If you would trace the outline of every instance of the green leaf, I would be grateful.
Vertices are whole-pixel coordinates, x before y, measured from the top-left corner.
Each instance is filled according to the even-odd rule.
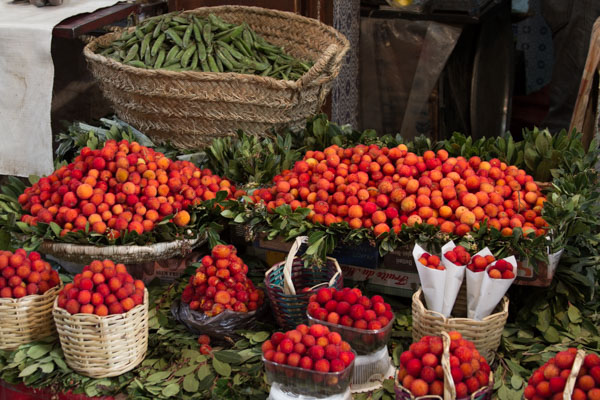
[[[27,352],[27,356],[34,359],[38,359],[42,357],[52,350],[53,345],[47,344],[41,344],[39,345],[35,345],[29,348]]]
[[[234,364],[238,364],[242,362],[242,358],[239,354],[238,352],[230,350],[221,350],[223,351],[215,352],[213,354],[215,358],[216,359],[224,363]]]
[[[38,369],[39,365],[38,364],[34,364],[26,367],[20,372],[18,376],[21,377],[26,377],[32,374]]]
[[[193,374],[192,374],[185,376],[183,383],[183,387],[185,391],[193,393],[197,391],[199,386],[199,382],[198,381]]]
[[[168,385],[162,390],[161,394],[166,397],[170,397],[174,396],[179,393],[180,389],[180,386],[176,383],[172,383]]]
[[[518,390],[522,387],[523,383],[523,380],[520,376],[515,374],[511,378],[511,384],[514,389]]]
[[[146,380],[147,382],[152,383],[158,382],[165,379],[171,375],[171,371],[161,371],[151,374]]]
[[[268,339],[269,335],[270,336],[269,332],[262,331],[254,334],[251,339],[255,342],[257,343],[261,343]]]
[[[197,376],[200,381],[201,381],[212,373],[208,365],[206,364],[205,364],[201,366],[197,373]]]
[[[49,373],[53,372],[54,368],[54,363],[50,362],[49,363],[45,363],[40,365],[41,370],[45,373]]]
[[[580,323],[582,322],[582,318],[581,313],[578,308],[574,306],[570,303],[568,309],[567,313],[570,321],[575,324]]]
[[[558,343],[560,340],[560,336],[558,332],[555,327],[550,326],[548,329],[543,332],[544,339],[551,343]]]
[[[231,366],[228,364],[219,360],[215,357],[212,363],[213,367],[218,374],[225,377],[229,377],[231,373]]]
[[[540,132],[537,136],[535,140],[535,146],[537,150],[537,151],[540,155],[545,156],[547,153],[550,147],[550,143],[547,136],[543,133],[545,132]]]

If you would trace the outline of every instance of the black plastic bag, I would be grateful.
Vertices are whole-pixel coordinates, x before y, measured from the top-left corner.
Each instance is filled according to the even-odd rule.
[[[202,312],[191,310],[188,304],[177,299],[172,304],[171,309],[171,313],[174,319],[182,324],[191,332],[198,335],[204,334],[210,336],[214,340],[223,342],[230,338],[235,341],[242,337],[234,333],[237,330],[250,330],[254,329],[257,319],[261,318],[269,307],[265,301],[257,310],[249,312],[236,312],[227,309],[223,312],[213,317],[208,316]]]

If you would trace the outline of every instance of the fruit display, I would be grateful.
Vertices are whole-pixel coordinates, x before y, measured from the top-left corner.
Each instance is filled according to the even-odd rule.
[[[446,259],[451,262],[458,266],[464,266],[470,263],[471,257],[464,247],[459,245],[448,251],[443,254]]]
[[[262,344],[262,354],[270,383],[276,382],[302,390],[300,393],[308,395],[315,394],[328,394],[343,393],[349,385],[354,365],[355,355],[349,343],[345,341],[339,333],[330,331],[328,327],[321,324],[316,324],[309,326],[302,324],[285,333],[276,332]]]
[[[311,210],[308,216],[311,221],[326,225],[347,222],[352,229],[372,228],[375,237],[390,231],[399,232],[403,224],[410,226],[423,223],[438,226],[441,231],[461,236],[480,227],[483,222],[507,236],[511,236],[514,228],[522,228],[525,233],[545,234],[547,225],[541,215],[545,198],[531,176],[514,166],[507,165],[496,158],[485,162],[475,155],[468,160],[463,157],[449,157],[446,150],[426,151],[420,156],[407,150],[407,146],[401,144],[394,148],[360,145],[346,149],[333,145],[322,151],[307,151],[302,161],[297,161],[291,170],[286,170],[274,178],[274,187],[254,191],[254,201],[265,203],[268,211],[287,203],[294,210],[301,206]]]
[[[116,264],[109,259],[101,261],[95,260],[83,268],[83,272],[75,276],[72,283],[67,283],[58,296],[57,305],[71,314],[81,313],[102,316],[125,313],[144,302],[144,296],[145,284],[140,280],[136,280],[128,273],[124,264]]]
[[[49,263],[41,259],[41,255],[36,252],[27,253],[24,249],[17,249],[14,253],[9,251],[0,251],[0,298],[21,298],[31,295],[40,295],[59,284],[60,280],[58,272],[52,269]]]
[[[495,279],[512,279],[516,276],[513,271],[513,266],[507,261],[502,259],[493,264],[488,270],[488,274],[490,278]]]
[[[468,269],[473,272],[480,272],[484,271],[488,266],[496,261],[495,257],[492,255],[474,255],[471,260],[471,261],[467,266]]]
[[[248,24],[231,24],[210,13],[206,19],[190,13],[176,12],[144,20],[132,30],[126,31],[105,46],[100,45],[100,54],[133,67],[177,71],[232,72],[246,74],[253,74],[287,80],[297,80],[312,67],[312,63],[299,60],[288,54],[280,47],[270,43],[251,29]]]
[[[230,196],[236,191],[228,180],[212,175],[211,170],[201,170],[188,161],[172,161],[160,153],[134,142],[108,140],[103,148],[94,150],[84,147],[72,163],[61,167],[48,177],[44,177],[19,196],[18,200],[25,212],[20,221],[31,225],[56,223],[61,228],[59,236],[64,236],[71,232],[83,231],[106,236],[111,240],[117,239],[125,231],[141,234],[152,231],[158,223],[168,218],[176,225],[182,227],[190,224],[191,216],[187,208],[203,201],[215,198],[218,191],[225,191]]]
[[[596,400],[600,399],[600,357],[597,355],[592,353],[585,356],[583,363],[579,371],[572,395],[572,400]]]
[[[218,245],[212,248],[211,254],[203,257],[200,265],[190,279],[182,294],[182,302],[189,304],[190,310],[201,311],[209,317],[218,315],[226,310],[231,310],[235,312],[248,312],[257,310],[264,303],[264,292],[256,288],[251,280],[247,278],[248,267],[238,255],[236,248],[231,245]]]
[[[437,336],[425,336],[419,341],[411,344],[408,350],[400,355],[400,366],[397,377],[398,383],[411,392],[414,397],[432,395],[443,396],[444,390],[444,372],[442,365],[444,346],[442,338]],[[457,399],[462,399],[482,389],[488,387],[489,383],[491,370],[484,357],[479,354],[472,342],[463,339],[461,334],[457,332],[450,332],[449,355],[449,361],[451,375],[449,378],[454,385]]]
[[[354,350],[359,354],[368,354],[380,349],[386,345],[390,337],[394,319],[394,315],[389,304],[379,295],[368,298],[358,288],[337,290],[333,288],[322,288],[310,297],[307,312],[309,322],[326,325],[332,330],[341,334],[344,339],[349,342]]]
[[[420,256],[419,261],[423,266],[433,269],[441,270],[445,270],[444,266],[440,264],[441,261],[439,257],[425,252]]]

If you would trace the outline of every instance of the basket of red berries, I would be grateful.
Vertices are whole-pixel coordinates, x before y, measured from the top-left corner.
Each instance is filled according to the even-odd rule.
[[[340,333],[344,339],[349,342],[358,355],[372,354],[386,346],[390,338],[393,326],[394,316],[390,306],[379,294],[370,298],[364,296],[358,288],[338,290],[334,288],[321,288],[317,293],[311,296],[307,311],[308,318],[310,324],[323,324],[333,331]]]
[[[302,244],[307,241],[307,237],[298,237],[292,246],[286,260],[272,266],[265,274],[265,285],[277,323],[284,328],[290,329],[301,323],[306,322],[306,309],[310,298],[319,288],[326,287],[342,288],[343,284],[342,271],[337,261],[333,258],[328,257],[324,266],[306,266],[303,259],[296,256]]]
[[[57,271],[53,270],[48,262],[42,260],[40,254],[36,252],[28,253],[22,249],[17,249],[14,253],[0,250],[0,350],[13,350],[21,345],[55,334],[55,329],[52,314],[53,303],[62,285]]]
[[[110,260],[99,261],[95,260],[83,269],[82,273],[75,276],[72,283],[66,284],[54,303],[53,314],[61,345],[67,365],[79,374],[95,378],[118,376],[134,368],[143,360],[146,353],[148,341],[148,293],[142,281],[134,279],[128,272],[124,264],[116,264]]]
[[[524,391],[524,399],[545,399],[566,398],[574,400],[600,400],[600,357],[594,353],[586,354],[584,350],[578,350],[574,348],[570,348],[565,351],[559,352],[533,373]]]
[[[275,331],[270,339],[262,343],[262,358],[264,363],[268,381],[272,385],[276,383],[285,391],[300,395],[314,397],[324,397],[345,394],[350,386],[356,354],[349,343],[343,340],[339,333],[331,331],[327,326],[320,324],[310,325],[300,324],[296,328],[285,333]]]
[[[486,360],[478,351],[473,343],[463,338],[459,332],[453,331],[448,333],[443,331],[442,336],[425,336],[418,341],[413,343],[408,350],[402,353],[400,357],[400,366],[395,381],[396,400],[432,399],[491,400],[493,390],[493,374]]]
[[[206,334],[217,340],[221,340],[225,337],[232,337],[235,330],[253,328],[258,315],[262,314],[265,309],[264,292],[256,288],[251,280],[247,277],[248,267],[238,255],[235,246],[220,244],[212,248],[211,254],[203,257],[195,273],[190,277],[188,285],[184,289],[180,301],[172,302],[171,313],[176,320],[185,325],[187,329],[196,334]]]

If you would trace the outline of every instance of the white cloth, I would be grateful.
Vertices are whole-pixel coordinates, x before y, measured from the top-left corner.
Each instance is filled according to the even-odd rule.
[[[24,176],[50,174],[53,169],[52,138],[50,115],[54,74],[54,68],[51,56],[51,44],[53,27],[65,19],[78,14],[90,12],[116,4],[116,0],[65,0],[61,6],[36,7],[27,3],[13,3],[7,0],[0,0],[0,174]]]

